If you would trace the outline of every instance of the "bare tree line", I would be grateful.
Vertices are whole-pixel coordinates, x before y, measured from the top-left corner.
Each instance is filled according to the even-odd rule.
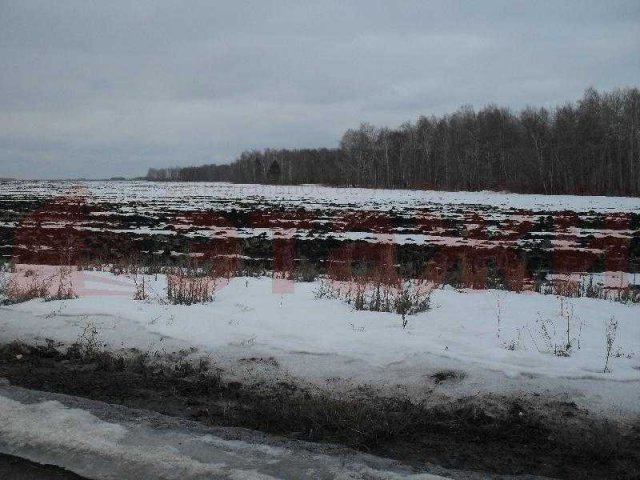
[[[472,107],[462,107],[452,114],[419,118],[415,123],[406,123],[394,129],[363,124],[344,133],[338,149],[269,150],[245,152],[231,164],[149,170],[147,178],[151,180],[184,181],[223,181],[243,183],[319,184],[384,188],[411,188],[453,190],[502,190],[525,193],[613,195],[640,195],[640,89],[626,88],[604,93],[588,88],[580,101],[552,109],[528,107],[516,113],[506,108],[490,105],[476,112]]]

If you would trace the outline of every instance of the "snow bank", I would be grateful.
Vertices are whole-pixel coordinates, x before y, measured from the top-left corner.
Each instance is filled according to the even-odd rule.
[[[217,292],[214,303],[188,306],[166,304],[165,278],[146,277],[149,301],[133,301],[134,281],[106,273],[90,273],[87,292],[112,288],[108,295],[90,295],[70,301],[46,302],[36,300],[0,309],[0,336],[5,342],[19,338],[29,341],[51,338],[65,342],[74,342],[89,322],[96,326],[100,340],[113,349],[128,347],[165,351],[194,346],[229,372],[240,376],[250,373],[246,358],[273,358],[277,368],[263,368],[259,375],[292,375],[326,386],[340,381],[355,384],[370,384],[392,389],[401,387],[423,396],[435,388],[430,376],[441,370],[462,371],[464,379],[436,388],[450,395],[518,391],[568,395],[580,405],[611,411],[640,413],[640,306],[587,298],[567,299],[532,293],[443,289],[433,292],[431,310],[411,317],[405,330],[398,315],[354,310],[339,300],[315,299],[316,283],[296,283],[293,293],[275,293],[269,278],[237,278]],[[607,325],[612,318],[619,322],[608,371],[604,373]],[[553,351],[567,346],[567,322],[569,327],[570,356],[557,356]]]

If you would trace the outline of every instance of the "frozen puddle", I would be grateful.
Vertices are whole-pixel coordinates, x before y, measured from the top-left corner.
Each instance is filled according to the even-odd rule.
[[[277,439],[243,429],[213,429],[194,423],[150,413],[67,396],[44,393],[6,386],[0,388],[0,451],[37,462],[57,465],[92,479],[174,479],[178,480],[199,479],[265,480],[270,479],[390,479],[434,480],[446,477],[425,473],[414,473],[395,462],[352,452],[343,448]]]

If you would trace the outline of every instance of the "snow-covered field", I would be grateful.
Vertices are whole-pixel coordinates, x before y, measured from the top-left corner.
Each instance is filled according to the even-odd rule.
[[[558,296],[488,290],[457,290],[447,287],[433,291],[430,310],[410,317],[405,329],[398,314],[358,311],[339,300],[315,298],[319,283],[295,283],[293,293],[275,293],[271,278],[236,278],[216,292],[214,302],[200,305],[170,305],[166,300],[166,280],[162,275],[145,277],[149,300],[133,301],[135,286],[131,277],[103,272],[79,272],[75,282],[84,286],[79,299],[46,302],[39,299],[0,308],[0,340],[44,341],[48,338],[68,343],[78,340],[88,325],[97,329],[98,340],[112,349],[135,347],[151,351],[168,352],[197,347],[194,356],[207,355],[230,375],[246,380],[291,378],[312,383],[326,390],[343,391],[358,385],[373,385],[383,393],[404,392],[417,399],[438,394],[455,397],[484,392],[525,392],[558,395],[611,416],[640,412],[640,306],[586,298],[565,299]],[[614,319],[617,324],[608,372],[604,372],[608,327]],[[456,374],[445,382],[435,382],[432,376],[447,370]],[[553,353],[567,344],[567,325],[571,347],[568,357]]]
[[[640,304],[632,302],[639,283],[640,198],[516,195],[507,193],[348,189],[313,186],[271,186],[206,183],[106,182],[0,182],[0,253],[13,268],[0,268],[0,344],[16,341],[64,347],[75,343],[116,352],[138,349],[174,369],[178,362],[207,360],[228,386],[236,382],[256,395],[293,385],[298,391],[354,398],[395,396],[435,409],[473,400],[473,408],[497,402],[510,412],[521,401],[530,403],[532,412],[559,407],[557,420],[566,404],[568,429],[577,404],[584,426],[595,420],[632,426],[640,414]],[[170,420],[160,419],[151,425],[135,411],[126,422],[117,408],[26,391],[0,383],[0,452],[62,465],[94,478],[141,478],[156,470],[169,478],[437,478],[412,472],[380,459],[324,452],[325,447],[262,440],[257,433],[186,432],[184,422],[169,427]],[[319,295],[334,278],[333,262],[355,268],[360,260],[371,261],[371,243],[388,243],[381,266],[376,263],[368,273],[412,265],[414,275],[443,272],[430,279],[446,283],[432,290],[429,309],[403,319],[396,313],[357,310],[341,299]],[[188,255],[212,266],[240,259],[221,274],[211,270],[218,287],[211,302],[178,306],[169,302],[166,276],[110,272],[157,271],[183,261]],[[38,298],[19,303],[1,302],[22,288],[62,276],[77,298],[49,301]],[[306,264],[311,282],[294,282],[282,279]],[[469,281],[493,268],[493,283]],[[585,296],[579,299],[533,292],[534,284],[541,291]],[[524,292],[484,289],[488,285],[500,285]],[[515,413],[526,420],[530,414],[525,408]],[[607,300],[603,292],[628,304]],[[89,466],[83,459],[89,453],[94,460]],[[146,295],[138,301],[143,280]],[[422,470],[448,476],[443,470]]]
[[[16,182],[0,182],[0,205],[7,203],[4,218],[0,217],[0,228],[29,228],[30,221],[11,214],[19,206],[14,202],[51,201],[42,208],[56,209],[55,201],[75,201],[87,206],[89,211],[62,219],[58,214],[46,221],[41,210],[38,221],[48,228],[57,228],[70,223],[84,232],[107,232],[136,235],[184,235],[189,238],[211,238],[222,237],[245,238],[264,236],[270,238],[361,240],[376,242],[383,240],[405,245],[467,246],[477,248],[493,248],[499,246],[553,248],[557,250],[578,249],[601,253],[609,247],[631,239],[638,228],[633,216],[640,214],[640,199],[628,197],[526,195],[494,192],[454,192],[323,187],[316,185],[283,186],[216,183],[104,182]],[[238,214],[248,215],[241,225],[234,224]]]
[[[387,210],[404,207],[419,207],[435,203],[447,209],[455,210],[457,205],[479,205],[498,208],[527,209],[537,211],[611,212],[640,212],[640,198],[628,197],[517,194],[487,191],[477,192],[450,192],[423,190],[345,188],[326,187],[317,185],[296,185],[292,186],[196,182],[126,182],[100,181],[90,182],[6,181],[0,183],[2,187],[1,196],[11,197],[30,196],[42,199],[51,199],[61,195],[69,195],[74,188],[81,188],[75,192],[95,201],[115,203],[134,202],[146,205],[165,205],[187,210],[209,208],[212,200],[226,201],[242,201],[259,206],[272,201],[294,206],[315,206],[352,207]]]
[[[272,286],[270,278],[235,278],[217,293],[212,304],[181,306],[167,304],[165,278],[147,278],[147,288],[154,292],[147,301],[133,301],[133,279],[101,272],[78,272],[73,284],[80,299],[49,302],[37,300],[0,308],[0,335],[3,341],[55,339],[69,343],[77,340],[87,324],[95,325],[100,339],[112,349],[135,347],[168,352],[195,346],[198,355],[208,355],[230,375],[247,378],[290,376],[334,391],[344,391],[356,385],[373,384],[383,392],[402,391],[419,398],[441,394],[455,397],[484,392],[531,392],[562,396],[605,413],[640,413],[640,306],[586,298],[562,299],[556,296],[488,290],[441,288],[433,293],[430,310],[410,317],[406,329],[396,314],[357,311],[338,300],[315,298],[317,283],[297,283],[290,294]],[[0,240],[3,255],[14,261],[25,253],[56,252],[63,247],[58,229],[83,233],[79,243],[97,258],[126,246],[160,260],[189,251],[195,238],[202,245],[217,237],[242,239],[240,256],[260,260],[276,251],[270,241],[286,237],[295,252],[321,264],[339,241],[393,242],[415,261],[446,248],[455,255],[512,250],[511,262],[529,256],[527,267],[555,273],[554,266],[578,265],[569,274],[586,270],[601,272],[593,278],[615,288],[639,284],[635,276],[622,273],[637,268],[640,198],[525,195],[488,192],[450,192],[329,188],[313,185],[291,186],[239,185],[219,183],[162,183],[142,182],[0,182]],[[615,336],[605,374],[607,331]],[[454,372],[442,382],[433,380],[443,371]]]

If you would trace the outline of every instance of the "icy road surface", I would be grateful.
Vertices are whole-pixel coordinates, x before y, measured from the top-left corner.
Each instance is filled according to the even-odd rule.
[[[494,478],[482,474],[448,471],[434,466],[429,469],[447,477],[424,472],[416,473],[396,462],[355,452],[336,446],[285,440],[242,429],[233,428],[208,428],[199,424],[147,412],[66,396],[0,385],[0,451],[37,462],[57,465],[95,480],[160,479],[221,479],[244,480],[297,479],[437,480],[446,478],[469,479]],[[540,478],[527,476],[499,478]]]

